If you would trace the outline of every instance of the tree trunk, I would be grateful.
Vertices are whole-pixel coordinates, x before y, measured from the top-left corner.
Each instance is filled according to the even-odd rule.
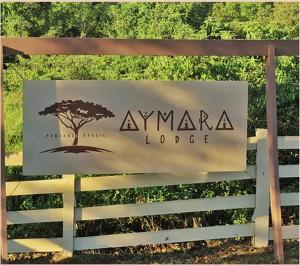
[[[78,130],[74,130],[75,136],[75,138],[73,142],[73,146],[76,146],[78,143]]]

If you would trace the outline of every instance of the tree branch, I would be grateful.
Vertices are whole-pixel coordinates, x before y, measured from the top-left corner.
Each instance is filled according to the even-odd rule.
[[[66,124],[62,119],[63,118],[58,115],[60,114],[52,114],[57,117],[58,117],[58,118],[62,124],[66,127],[71,129],[73,130],[75,129],[71,126]]]
[[[78,127],[75,123],[73,119],[75,117],[72,117],[72,113],[68,110],[69,111],[65,112],[66,118],[67,119],[71,122],[74,128],[77,128]],[[70,118],[68,114],[68,113],[70,113]]]
[[[62,113],[62,112],[58,115],[60,115],[70,121],[71,121],[71,120],[66,113]],[[64,114],[66,115],[63,115]]]
[[[73,126],[73,128],[76,128],[77,127],[74,121],[73,122],[73,118],[70,112],[71,119],[69,116],[67,112],[62,112],[57,115],[60,115],[64,118],[71,122]]]
[[[92,121],[95,120],[95,117],[91,117],[90,119],[88,118],[83,122],[82,123],[80,122],[78,126],[78,130],[80,128],[87,123]]]
[[[78,128],[80,128],[84,122],[85,122],[87,118],[85,118],[81,120],[78,124]]]

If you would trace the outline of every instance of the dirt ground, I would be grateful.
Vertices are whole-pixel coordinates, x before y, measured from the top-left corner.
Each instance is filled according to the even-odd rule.
[[[180,244],[174,244],[142,247],[120,248],[105,250],[95,250],[75,252],[72,258],[64,258],[61,253],[35,253],[30,255],[26,254],[9,254],[9,263],[72,263],[76,264],[80,263],[91,264],[117,264],[121,263],[132,264],[152,264],[156,263],[161,264],[165,263],[180,264],[218,263],[249,264],[264,264],[275,263],[272,245],[266,248],[258,249],[252,247],[250,240],[244,240],[240,241],[234,240],[226,240],[225,241],[215,240],[210,241]],[[299,264],[299,241],[294,240],[292,241],[285,241],[284,247],[285,255],[285,263],[290,264]]]

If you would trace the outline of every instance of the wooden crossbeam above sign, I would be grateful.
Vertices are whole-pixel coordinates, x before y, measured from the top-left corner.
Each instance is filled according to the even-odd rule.
[[[151,39],[153,40],[143,39],[110,39],[88,38],[40,38],[30,37],[24,38],[2,37],[2,41],[4,48],[5,55],[13,55],[17,54],[32,55],[38,54],[41,55],[131,55],[135,56],[140,55],[148,56],[152,55],[165,56],[253,56],[268,56],[268,46],[272,45],[276,50],[276,56],[290,55],[298,56],[299,52],[299,40],[163,40]]]

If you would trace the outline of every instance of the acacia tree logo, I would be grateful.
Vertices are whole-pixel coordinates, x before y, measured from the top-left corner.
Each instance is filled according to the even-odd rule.
[[[82,146],[78,145],[79,135],[79,131],[84,125],[93,121],[97,121],[104,118],[110,118],[115,117],[114,113],[104,107],[100,105],[89,102],[85,102],[81,100],[64,100],[59,103],[56,103],[50,106],[39,112],[40,116],[52,115],[58,118],[61,123],[67,128],[73,131],[74,135],[74,140],[72,146],[67,146],[46,150],[40,153],[51,152],[79,153],[92,151],[101,152],[105,151],[110,152],[109,150],[95,147],[87,146]]]

